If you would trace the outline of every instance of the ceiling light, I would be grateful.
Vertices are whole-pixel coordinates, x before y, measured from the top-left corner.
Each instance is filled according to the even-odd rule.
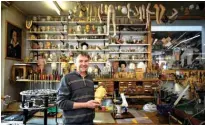
[[[58,15],[61,15],[61,12],[62,10],[56,1],[52,1],[48,0],[47,2],[48,2],[50,7],[56,11]]]

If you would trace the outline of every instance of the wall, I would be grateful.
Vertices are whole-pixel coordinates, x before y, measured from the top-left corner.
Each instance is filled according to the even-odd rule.
[[[12,96],[11,97],[11,99],[15,99],[16,100],[20,99],[20,97],[19,92],[24,88],[24,84],[20,83],[15,83],[17,84],[10,83],[11,69],[12,65],[16,63],[20,63],[20,62],[12,60],[5,59],[6,52],[5,54],[6,46],[6,21],[8,21],[17,26],[21,28],[22,28],[22,41],[23,45],[25,44],[25,35],[26,37],[25,30],[25,16],[18,11],[18,10],[11,6],[9,7],[5,7],[1,8],[1,96],[8,95]],[[24,59],[25,55],[25,50],[26,50],[25,46],[23,46],[22,47],[23,51],[22,56]]]

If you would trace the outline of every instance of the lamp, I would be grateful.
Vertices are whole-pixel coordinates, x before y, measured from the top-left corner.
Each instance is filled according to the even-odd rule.
[[[62,10],[56,1],[51,1],[49,0],[47,1],[52,8],[53,9],[57,12],[58,15],[61,15]]]

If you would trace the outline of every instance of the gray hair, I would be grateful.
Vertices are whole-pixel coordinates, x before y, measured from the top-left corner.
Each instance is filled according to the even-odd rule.
[[[91,58],[87,52],[82,52],[78,53],[77,59],[80,55],[81,56],[87,57],[90,61]]]

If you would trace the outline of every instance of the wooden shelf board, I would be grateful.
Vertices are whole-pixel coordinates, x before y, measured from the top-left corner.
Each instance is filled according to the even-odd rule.
[[[23,79],[19,79],[15,81],[20,82],[50,82],[59,83],[61,81],[57,80],[35,80]]]
[[[106,36],[108,34],[68,34],[68,36]]]
[[[61,31],[40,31],[42,32],[38,31],[40,32],[36,31],[37,32],[33,31],[29,31],[26,33],[33,34],[67,34],[67,32]]]
[[[69,41],[101,41],[105,40],[106,41],[110,39],[66,39]]]
[[[151,44],[149,44],[110,44],[107,46],[147,46]]]
[[[27,41],[68,41],[68,39],[27,39]]]

